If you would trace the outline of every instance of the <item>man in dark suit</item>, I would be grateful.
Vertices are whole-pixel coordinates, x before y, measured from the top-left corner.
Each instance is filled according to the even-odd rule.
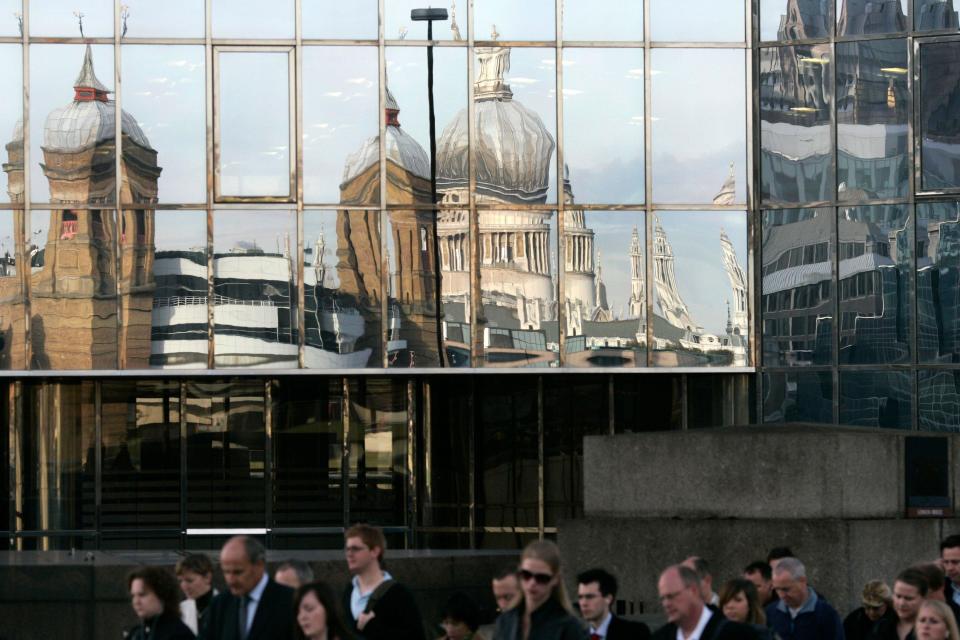
[[[293,611],[293,590],[272,581],[265,569],[265,549],[256,539],[246,536],[236,536],[227,541],[221,550],[220,565],[229,591],[221,593],[212,600],[207,614],[209,621],[205,629],[201,631],[200,640],[263,640],[286,639],[292,637],[294,616]]]
[[[591,640],[646,640],[650,638],[649,628],[644,623],[631,621],[615,616],[612,611],[612,605],[616,598],[617,584],[615,577],[604,569],[596,568],[584,572],[578,575],[578,602],[581,615],[588,625]]]
[[[680,638],[687,640],[757,640],[757,632],[749,626],[726,620],[721,614],[712,612],[705,604],[702,597],[700,578],[694,570],[682,565],[669,566],[661,575],[658,584],[659,599],[668,622],[653,635],[653,640],[676,640]]]

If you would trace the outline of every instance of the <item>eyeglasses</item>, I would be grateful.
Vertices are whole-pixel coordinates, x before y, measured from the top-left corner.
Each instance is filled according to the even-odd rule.
[[[553,579],[553,575],[542,573],[535,573],[524,569],[518,570],[518,575],[522,581],[534,580],[541,585],[546,585]]]
[[[675,592],[670,593],[666,593],[659,596],[659,602],[667,602],[672,601],[676,598],[681,594],[682,594],[684,590],[680,590]]]
[[[346,553],[358,553],[367,550],[367,547],[359,546],[348,546],[344,549]]]

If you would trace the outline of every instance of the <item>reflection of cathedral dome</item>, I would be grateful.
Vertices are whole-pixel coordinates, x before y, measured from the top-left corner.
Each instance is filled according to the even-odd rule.
[[[75,98],[72,103],[56,109],[49,114],[45,123],[43,148],[50,151],[65,152],[80,151],[115,137],[115,103],[108,100],[108,90],[95,76],[93,66],[91,49],[88,44],[80,73],[74,84]],[[133,117],[125,111],[122,114],[122,131],[135,143],[145,148],[151,148],[147,138]]]
[[[430,180],[430,161],[425,151],[414,138],[401,129],[398,118],[399,108],[388,88],[386,111],[387,122],[386,133],[386,154],[388,159],[413,174],[425,179]],[[379,136],[372,136],[358,150],[349,156],[345,165],[342,183],[346,184],[373,165],[380,162]]]
[[[477,189],[480,193],[517,202],[545,202],[555,141],[539,116],[533,111],[512,99],[512,94],[502,75],[509,69],[510,50],[502,47],[478,48],[477,53],[481,68],[475,91],[476,143],[476,173]],[[441,188],[465,188],[469,182],[468,117],[466,109],[459,112],[443,132],[438,143],[438,183]]]

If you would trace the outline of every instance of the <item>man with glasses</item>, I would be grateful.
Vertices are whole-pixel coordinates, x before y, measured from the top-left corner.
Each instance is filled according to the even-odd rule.
[[[581,615],[589,626],[591,640],[644,640],[650,638],[649,628],[644,623],[625,620],[613,614],[612,606],[616,598],[617,584],[615,577],[605,570],[598,568],[586,571],[578,575],[578,602]]]
[[[352,581],[344,593],[343,608],[354,631],[367,640],[422,640],[424,636],[422,621],[418,608],[411,592],[385,571],[384,558],[386,541],[381,529],[365,524],[355,524],[345,532],[345,554]]]
[[[700,578],[694,570],[682,565],[672,565],[661,574],[658,584],[659,600],[668,622],[653,635],[653,640],[756,640],[757,634],[751,627],[727,620],[719,613],[715,613],[708,608],[702,598]]]
[[[944,539],[940,545],[940,554],[941,552],[940,564],[946,575],[947,581],[944,592],[946,600],[955,604],[960,605],[960,535],[951,535]]]

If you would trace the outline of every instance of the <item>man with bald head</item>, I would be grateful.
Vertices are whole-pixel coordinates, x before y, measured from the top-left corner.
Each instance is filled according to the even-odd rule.
[[[669,567],[661,574],[658,584],[659,600],[668,622],[653,635],[653,640],[757,640],[759,634],[749,626],[728,621],[719,613],[712,612],[705,604],[701,592],[701,579],[694,570],[684,565],[674,565]]]
[[[293,614],[292,610],[293,590],[271,580],[266,570],[265,549],[260,542],[250,536],[235,536],[227,541],[222,548],[220,556],[220,566],[229,590],[216,596],[209,606],[209,621],[200,636],[200,640],[261,640],[284,639],[292,637]]]

